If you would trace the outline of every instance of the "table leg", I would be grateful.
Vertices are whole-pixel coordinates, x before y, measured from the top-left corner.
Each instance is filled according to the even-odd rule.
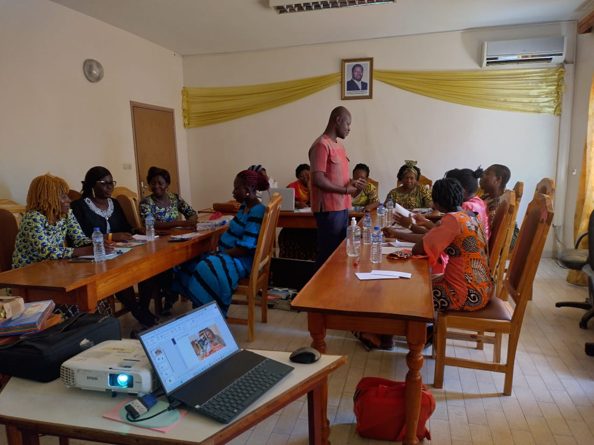
[[[21,430],[21,432],[23,440],[23,445],[39,445],[39,435],[35,432],[25,430]]]
[[[23,445],[23,439],[21,434],[18,428],[13,425],[6,425],[6,429],[7,443],[9,445]]]
[[[426,338],[426,326],[424,322],[417,322],[409,321],[407,325],[407,340],[409,351],[407,355],[407,365],[409,370],[406,376],[405,402],[406,410],[406,434],[403,443],[405,445],[417,444],[419,442],[416,436],[421,405],[421,400],[422,378],[420,371],[424,360],[422,355],[422,351]]]
[[[324,316],[321,314],[312,312],[308,312],[308,328],[313,341],[312,342],[312,346],[320,352],[325,354],[326,350],[326,345],[325,341],[326,329],[324,321]]]
[[[308,406],[309,441],[309,445],[324,445],[328,444],[329,430],[328,422],[325,416],[327,415],[327,407],[323,400],[327,400],[327,380],[323,380],[325,381],[322,383],[307,394]]]

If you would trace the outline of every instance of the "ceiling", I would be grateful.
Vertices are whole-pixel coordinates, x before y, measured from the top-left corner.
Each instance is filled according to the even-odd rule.
[[[366,6],[279,15],[268,6],[269,0],[51,0],[65,6],[132,33],[183,55],[225,53],[287,47],[313,44],[450,31],[495,26],[570,20],[576,20],[584,15],[593,1],[575,0],[397,0],[396,4]]]

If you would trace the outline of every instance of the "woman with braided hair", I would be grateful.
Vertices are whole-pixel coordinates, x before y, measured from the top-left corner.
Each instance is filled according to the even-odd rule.
[[[433,301],[436,310],[450,310],[475,311],[485,307],[489,300],[493,287],[493,283],[488,265],[487,242],[484,232],[475,215],[461,208],[464,198],[464,190],[458,181],[452,178],[445,178],[435,182],[432,191],[433,207],[445,214],[440,223],[428,232],[413,248],[413,255],[427,255],[432,268],[438,264],[444,252],[449,258],[443,274],[433,280]]]
[[[260,172],[253,170],[244,170],[237,175],[234,181],[233,198],[241,204],[238,213],[230,223],[227,231],[220,237],[218,251],[185,263],[175,270],[174,291],[182,294],[190,299],[195,308],[215,300],[225,315],[231,302],[232,295],[240,279],[249,276],[265,209],[258,199],[255,192],[268,190],[269,186],[268,179]]]

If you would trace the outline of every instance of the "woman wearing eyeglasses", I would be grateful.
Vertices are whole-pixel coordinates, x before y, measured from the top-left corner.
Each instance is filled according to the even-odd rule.
[[[121,241],[131,239],[131,234],[132,228],[128,222],[122,209],[117,201],[111,198],[116,182],[107,168],[100,166],[95,166],[88,171],[85,176],[82,189],[82,195],[80,199],[73,202],[70,206],[84,233],[89,237],[91,236],[94,228],[98,226],[103,234],[112,234],[113,241]]]
[[[112,241],[124,241],[132,238],[131,233],[132,229],[126,218],[124,213],[117,200],[110,198],[116,183],[107,167],[96,166],[87,171],[83,183],[81,199],[72,202],[71,208],[83,231],[88,237],[92,235],[94,228],[98,227],[104,235],[112,234]],[[144,327],[150,327],[156,324],[158,319],[148,308],[150,300],[150,295],[141,291],[138,304],[136,301],[133,288],[129,288],[115,294],[122,303]]]

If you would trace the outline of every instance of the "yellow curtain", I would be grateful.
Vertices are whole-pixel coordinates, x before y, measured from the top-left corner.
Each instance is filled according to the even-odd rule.
[[[554,114],[559,116],[563,84],[564,69],[560,67],[547,69],[487,70],[474,71],[412,72],[373,70],[375,79],[404,90],[429,97],[450,102],[476,107],[509,111],[516,111]]]
[[[555,114],[559,116],[563,84],[564,69],[560,67],[547,69],[492,70],[428,72],[413,72],[374,70],[375,79],[404,90],[441,100],[470,106],[500,110]],[[182,100],[184,124],[186,128],[199,127],[223,122],[267,110],[302,98],[340,82],[340,73],[326,75],[290,81],[274,83],[231,87],[198,88],[184,87],[182,91]]]
[[[594,209],[594,77],[593,79],[590,92],[588,118],[588,126],[582,164],[582,170],[576,205],[574,224],[574,234],[576,240],[579,235],[588,231],[589,219],[591,213]],[[587,278],[582,272],[570,270],[566,280],[574,284],[587,285]],[[580,247],[587,248],[587,239],[585,239]]]
[[[290,81],[265,84],[231,87],[199,88],[184,87],[182,91],[182,102],[184,125],[187,128],[199,127],[227,121],[263,111],[295,101],[320,91],[340,81],[340,73],[326,75]]]

